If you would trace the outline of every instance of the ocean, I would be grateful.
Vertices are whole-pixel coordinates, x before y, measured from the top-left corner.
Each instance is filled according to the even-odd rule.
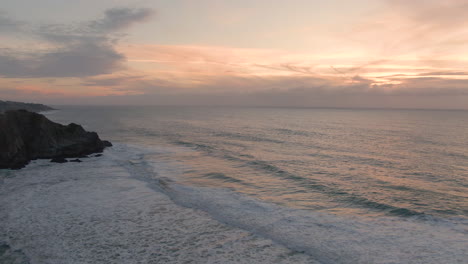
[[[161,192],[178,205],[202,211],[221,223],[241,229],[311,257],[321,263],[468,263],[468,115],[468,111],[352,109],[199,107],[175,106],[59,106],[60,110],[45,113],[49,119],[66,124],[71,122],[82,124],[85,129],[98,132],[101,138],[113,142],[112,157],[120,160],[120,165],[134,177],[158,186],[156,191]]]

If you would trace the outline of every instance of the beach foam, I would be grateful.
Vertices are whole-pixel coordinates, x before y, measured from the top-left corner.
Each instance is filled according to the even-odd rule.
[[[0,187],[0,220],[0,241],[12,249],[5,254],[0,254],[0,263],[5,263],[15,257],[10,252],[22,252],[31,263],[186,263],[316,263],[312,257],[288,249],[272,241],[243,230],[226,225],[214,220],[205,212],[176,205],[173,201],[160,191],[161,186],[157,182],[137,180],[121,164],[137,167],[138,160],[130,162],[136,153],[118,146],[107,151],[103,157],[86,159],[81,163],[53,164],[45,160],[34,161],[24,169],[19,171],[1,171],[2,183]],[[16,254],[17,261],[21,261],[20,256]]]

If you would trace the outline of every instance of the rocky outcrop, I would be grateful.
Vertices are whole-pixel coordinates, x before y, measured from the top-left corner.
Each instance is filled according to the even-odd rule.
[[[103,143],[95,132],[87,132],[79,125],[72,123],[66,126],[51,121],[41,114],[31,112],[24,110],[14,110],[0,114],[0,168],[18,169],[24,166],[31,160],[45,158],[49,159],[58,158],[75,158],[80,157],[94,153],[101,153],[106,145],[111,145],[110,142]]]
[[[27,110],[33,112],[38,112],[43,111],[54,110],[54,108],[42,104],[28,103],[18,102],[8,101],[4,101],[0,100],[0,113],[3,112],[13,110],[21,110],[19,109]]]

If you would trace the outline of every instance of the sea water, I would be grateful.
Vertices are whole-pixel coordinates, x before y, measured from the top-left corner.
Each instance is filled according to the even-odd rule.
[[[98,132],[101,137],[118,144],[113,150],[114,156],[126,161],[121,164],[133,177],[158,184],[161,191],[179,205],[203,211],[218,221],[274,241],[279,244],[311,256],[322,263],[468,263],[466,249],[468,245],[468,111],[418,110],[247,108],[152,106],[68,107],[45,114],[52,120],[63,123],[73,122],[83,124],[86,129]],[[126,152],[131,152],[133,156],[126,158]]]

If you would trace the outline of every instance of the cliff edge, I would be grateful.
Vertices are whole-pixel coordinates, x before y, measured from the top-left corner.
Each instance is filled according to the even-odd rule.
[[[101,140],[96,132],[87,132],[79,125],[72,123],[66,126],[51,121],[41,114],[31,112],[24,110],[14,110],[0,113],[0,169],[18,169],[24,167],[31,160],[45,158],[70,158],[83,156],[94,153],[101,153],[106,146],[111,146],[110,142]]]

